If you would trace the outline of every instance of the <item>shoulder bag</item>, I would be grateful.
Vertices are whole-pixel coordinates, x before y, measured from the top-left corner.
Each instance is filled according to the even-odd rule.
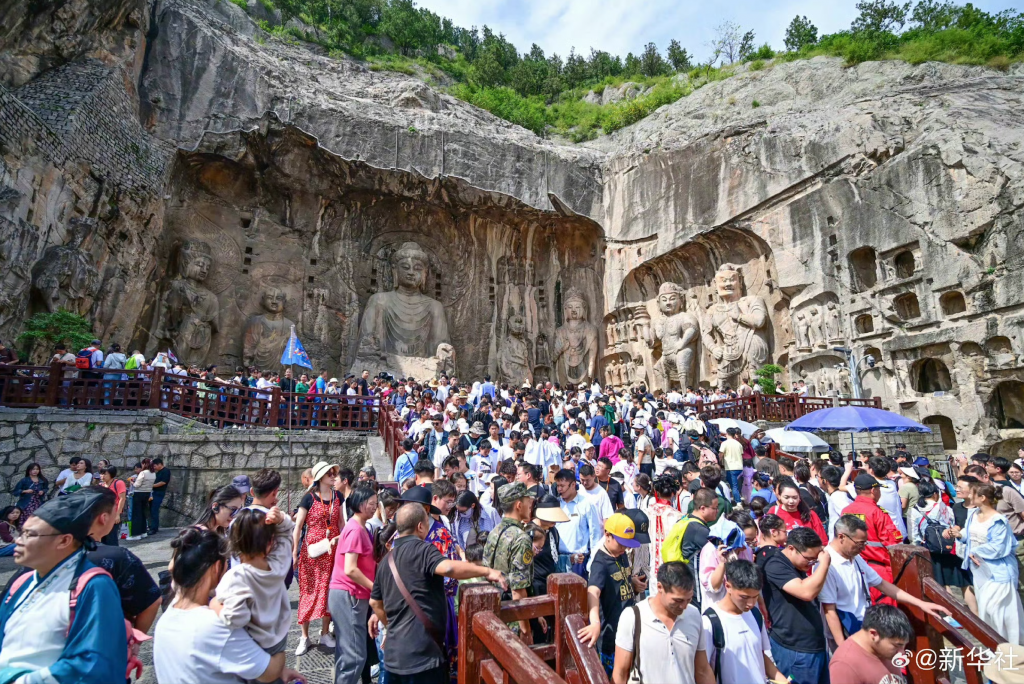
[[[443,659],[447,660],[447,653],[444,636],[437,627],[424,612],[410,593],[399,574],[392,549],[387,556],[389,566],[396,585],[403,598],[412,610],[417,619],[421,623],[440,650]]]

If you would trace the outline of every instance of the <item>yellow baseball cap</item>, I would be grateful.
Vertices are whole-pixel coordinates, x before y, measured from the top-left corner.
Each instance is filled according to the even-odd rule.
[[[611,516],[605,521],[604,528],[605,532],[612,535],[621,545],[627,548],[637,548],[642,544],[634,539],[635,533],[635,527],[633,521],[626,514],[616,513]]]

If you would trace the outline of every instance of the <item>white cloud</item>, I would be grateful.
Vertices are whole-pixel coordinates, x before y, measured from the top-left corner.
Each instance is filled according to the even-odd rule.
[[[727,19],[736,22],[745,30],[754,29],[757,43],[769,42],[775,49],[782,49],[785,30],[794,15],[805,15],[818,27],[820,34],[846,30],[856,15],[855,0],[834,0],[824,3],[819,0],[740,0],[718,5],[690,0],[525,0],[417,0],[419,4],[466,27],[487,25],[506,36],[521,51],[527,51],[535,41],[548,53],[557,52],[564,57],[572,47],[586,56],[592,47],[623,56],[630,52],[639,53],[647,42],[654,41],[663,52],[673,37],[694,55],[704,57],[716,26]],[[1024,0],[973,0],[976,7],[993,12],[1008,8],[1024,9]]]

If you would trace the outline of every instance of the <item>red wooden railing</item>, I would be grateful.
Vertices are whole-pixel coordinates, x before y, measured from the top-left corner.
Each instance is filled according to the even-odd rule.
[[[384,442],[384,451],[394,465],[401,453],[402,442],[405,438],[405,422],[395,408],[389,404],[381,407],[379,415],[379,432]]]
[[[62,364],[54,364],[48,367],[0,366],[0,405],[18,408],[49,406],[73,409],[103,410],[160,409],[215,427],[266,427],[286,429],[371,431],[377,429],[377,399],[371,397],[286,393],[277,388],[259,390],[229,383],[171,374],[160,368],[153,370],[77,370]]]
[[[499,590],[489,584],[471,584],[460,588],[458,684],[506,684],[510,682],[525,684],[607,684],[608,680],[596,651],[582,644],[577,635],[587,609],[586,581],[574,574],[554,574],[548,577],[547,595],[502,603]],[[553,643],[528,646],[507,627],[505,623],[542,617],[547,621],[549,630],[553,630]]]
[[[910,594],[945,607],[964,629],[958,629],[945,622],[906,604],[898,604],[908,616],[915,631],[914,641],[907,646],[913,653],[907,666],[909,684],[950,684],[955,674],[943,665],[953,664],[954,658],[942,659],[943,649],[960,649],[962,669],[967,684],[983,684],[981,667],[987,662],[983,652],[987,650],[993,651],[1006,640],[985,623],[964,604],[948,593],[934,578],[929,552],[920,546],[897,545],[889,548],[894,576],[898,578],[898,587]],[[979,642],[983,648],[979,649],[970,637]]]
[[[881,401],[879,397],[861,399],[845,398],[802,397],[791,395],[773,395],[753,394],[753,396],[719,400],[711,402],[698,402],[696,406],[697,413],[706,412],[711,419],[720,418],[730,418],[752,422],[758,420],[773,422],[790,422],[814,411],[835,406],[861,406],[881,408]]]

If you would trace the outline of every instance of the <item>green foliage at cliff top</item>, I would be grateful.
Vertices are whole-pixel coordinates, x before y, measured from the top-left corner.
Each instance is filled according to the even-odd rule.
[[[983,65],[1004,69],[1024,57],[1024,14],[1012,10],[991,14],[968,5],[930,0],[901,4],[888,0],[862,0],[856,4],[859,13],[849,30],[818,37],[817,29],[807,17],[795,17],[786,33],[787,52],[775,52],[768,44],[755,49],[753,30],[741,35],[740,27],[727,21],[718,28],[708,58],[700,64],[676,41],[672,40],[663,56],[653,42],[624,58],[593,48],[589,54],[547,55],[536,43],[525,53],[489,27],[467,29],[414,4],[413,0],[260,0],[265,7],[276,6],[286,19],[299,18],[311,29],[277,28],[271,31],[286,40],[299,39],[317,42],[333,51],[368,61],[373,70],[389,70],[423,77],[457,97],[541,135],[558,134],[579,142],[624,127],[714,80],[731,76],[734,62],[750,61],[753,71],[772,66],[769,60],[786,61],[824,55],[842,57],[850,66],[868,60],[902,60],[914,64],[930,61]],[[627,81],[639,83],[643,94],[629,101],[600,105],[582,101],[589,91],[599,92]]]

